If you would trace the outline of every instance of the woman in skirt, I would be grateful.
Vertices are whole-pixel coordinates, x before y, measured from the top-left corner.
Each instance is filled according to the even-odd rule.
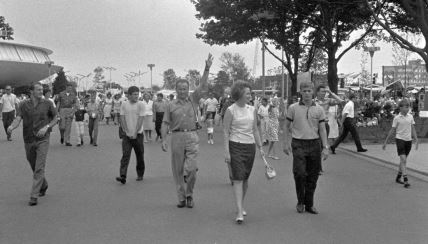
[[[261,154],[264,155],[257,125],[257,115],[254,107],[248,104],[251,98],[251,89],[249,84],[245,82],[237,82],[232,86],[231,95],[235,103],[228,107],[225,113],[224,122],[225,154],[225,161],[230,165],[232,176],[234,193],[237,209],[237,215],[235,220],[237,224],[241,224],[244,220],[246,213],[243,207],[243,204],[248,187],[248,181],[253,165],[257,146]]]
[[[151,100],[151,96],[148,92],[143,95],[143,99],[142,103],[144,104],[145,110],[143,118],[144,138],[144,142],[147,142],[152,140],[151,133],[153,129],[153,101]]]

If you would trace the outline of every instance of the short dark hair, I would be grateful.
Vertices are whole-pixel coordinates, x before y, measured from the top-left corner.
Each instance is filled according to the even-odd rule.
[[[158,93],[157,96],[163,98],[163,94],[162,93]]]
[[[128,94],[131,95],[133,94],[131,93],[138,92],[139,92],[139,88],[135,86],[132,86],[128,88]]]
[[[319,92],[321,88],[322,89],[326,89],[326,86],[324,85],[319,85],[318,87],[317,85],[316,92]]]
[[[351,93],[349,96],[350,101],[351,100],[355,98],[356,97],[354,93]]]
[[[53,92],[49,89],[45,89],[43,93],[44,97],[48,92]]]
[[[184,79],[178,79],[176,82],[175,86],[177,90],[178,84],[182,83],[186,83],[188,86],[189,88],[190,86],[190,84],[188,80]]]
[[[264,97],[260,100],[262,100],[263,103],[263,101],[268,102],[268,99],[265,97]]]
[[[249,88],[251,92],[251,88],[250,84],[244,81],[238,81],[233,84],[233,85],[231,89],[231,95],[232,99],[236,101],[238,100],[243,96],[245,92],[245,88]]]
[[[34,82],[32,82],[30,88],[30,90],[34,91],[35,86],[38,85],[42,86],[43,88],[43,85],[38,81]]]
[[[70,82],[69,81],[66,85],[66,87],[70,87],[68,86],[73,87],[73,84]]]
[[[410,104],[408,100],[406,99],[404,99],[400,101],[398,105],[399,107],[410,106]]]

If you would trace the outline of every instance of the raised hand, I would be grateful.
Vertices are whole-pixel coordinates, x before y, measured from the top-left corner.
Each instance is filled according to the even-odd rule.
[[[207,60],[205,61],[206,63],[206,68],[210,68],[213,62],[213,57],[211,53],[209,53],[208,56]]]

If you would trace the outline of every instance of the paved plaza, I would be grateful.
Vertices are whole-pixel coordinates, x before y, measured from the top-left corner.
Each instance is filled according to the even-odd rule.
[[[58,127],[52,132],[46,174],[49,184],[47,195],[39,200],[39,205],[30,208],[28,204],[32,173],[25,157],[22,138],[22,128],[15,130],[12,143],[6,141],[4,131],[0,131],[0,244],[33,243],[104,243],[288,243],[428,243],[428,183],[410,176],[411,189],[406,189],[394,182],[396,171],[339,151],[337,155],[332,155],[324,164],[325,173],[319,179],[314,205],[320,210],[320,215],[298,214],[295,209],[296,201],[293,177],[291,170],[291,158],[280,153],[281,160],[271,162],[279,174],[272,182],[265,179],[262,161],[258,158],[249,181],[249,191],[245,206],[248,214],[243,225],[234,224],[235,212],[234,200],[223,155],[223,140],[220,126],[216,128],[215,145],[207,145],[205,131],[200,132],[201,140],[198,177],[195,192],[195,209],[178,209],[176,195],[171,173],[170,153],[163,153],[159,143],[154,142],[145,144],[146,173],[143,182],[136,182],[135,157],[131,158],[126,186],[120,184],[113,179],[118,176],[121,145],[115,126],[107,126],[101,123],[98,148],[88,145],[88,136],[82,148],[60,146]],[[391,150],[395,145],[388,145]]]

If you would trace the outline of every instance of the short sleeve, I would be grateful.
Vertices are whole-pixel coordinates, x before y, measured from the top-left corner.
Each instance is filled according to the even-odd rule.
[[[18,116],[22,118],[22,111],[23,103],[25,102],[20,102],[20,103],[17,110],[16,111],[16,115],[18,118]]]
[[[294,120],[295,112],[295,106],[291,105],[288,110],[287,112],[287,116],[286,119],[292,122]]]
[[[3,104],[3,101],[4,97],[3,95],[0,99],[0,104]]]
[[[125,115],[125,105],[124,101],[121,105],[120,110],[120,115]]]
[[[318,107],[319,109],[318,108],[319,116],[319,121],[321,122],[325,122],[326,116],[325,118],[325,113],[322,107]]]
[[[50,114],[52,119],[56,117],[57,115],[57,111],[54,106],[52,102],[48,100],[49,104],[49,114]]]
[[[168,103],[165,108],[164,116],[163,118],[163,122],[168,123],[169,125],[170,121],[170,114],[171,108],[170,110],[171,105],[172,104]]]
[[[146,111],[144,104],[143,103],[139,103],[139,116],[144,116],[145,114],[145,109]]]
[[[411,124],[414,125],[415,125],[414,117],[412,115],[411,117]]]
[[[392,123],[392,127],[395,128],[397,127],[397,122],[398,124],[397,117],[398,116],[395,116]]]

